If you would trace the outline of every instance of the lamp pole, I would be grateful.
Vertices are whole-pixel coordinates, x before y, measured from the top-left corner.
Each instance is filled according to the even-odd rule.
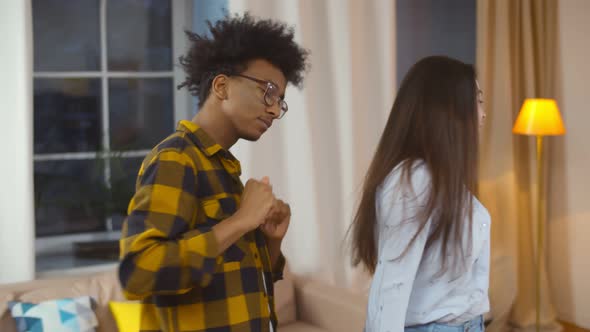
[[[543,155],[543,135],[536,135],[537,174],[537,236],[536,283],[536,332],[540,332],[540,322],[541,300],[541,269],[544,234],[544,230],[543,213],[545,208],[544,191],[544,178],[543,174],[544,170]]]

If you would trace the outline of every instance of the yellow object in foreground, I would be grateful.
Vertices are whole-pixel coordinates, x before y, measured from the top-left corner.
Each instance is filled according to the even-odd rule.
[[[150,305],[143,304],[139,302],[129,301],[123,302],[109,301],[109,307],[115,319],[119,332],[135,332],[140,331],[141,327],[148,328],[153,328],[153,330],[159,330],[160,328],[157,321],[141,321],[142,319],[147,320],[153,319],[155,316],[154,314],[148,315],[142,315],[142,312],[146,310],[150,310]]]

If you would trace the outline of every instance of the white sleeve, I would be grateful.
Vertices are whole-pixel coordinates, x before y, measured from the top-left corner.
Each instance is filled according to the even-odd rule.
[[[427,193],[430,186],[430,178],[425,166],[415,168],[411,177],[412,185],[410,190],[398,185],[400,181],[393,181],[385,182],[378,200],[379,230],[384,233],[380,235],[382,242],[378,257],[378,269],[382,275],[377,278],[380,283],[378,290],[379,297],[377,306],[379,321],[375,326],[379,332],[403,332],[408,305],[417,271],[421,261],[429,231],[430,223],[427,223],[410,247],[408,245],[420,226],[420,221],[416,217],[426,203]],[[400,257],[406,249],[405,255]]]

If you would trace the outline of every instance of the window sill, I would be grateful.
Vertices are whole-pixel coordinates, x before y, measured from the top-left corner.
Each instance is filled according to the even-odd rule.
[[[95,260],[91,262],[84,260],[81,265],[69,264],[71,261],[56,259],[51,259],[43,258],[44,262],[38,262],[37,267],[36,278],[41,279],[49,279],[63,277],[74,277],[103,272],[116,269],[118,262],[114,261],[104,261]],[[41,267],[47,267],[44,269]]]

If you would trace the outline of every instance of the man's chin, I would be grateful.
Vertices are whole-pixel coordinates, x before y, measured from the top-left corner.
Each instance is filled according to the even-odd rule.
[[[262,133],[258,133],[254,134],[250,134],[242,135],[242,137],[241,138],[248,141],[255,142],[259,140],[262,136]]]

